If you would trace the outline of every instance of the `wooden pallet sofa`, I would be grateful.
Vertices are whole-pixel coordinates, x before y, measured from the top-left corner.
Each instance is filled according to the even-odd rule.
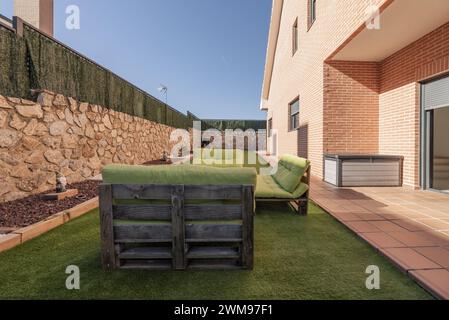
[[[270,202],[274,201],[287,202],[291,204],[299,214],[307,215],[308,211],[308,206],[310,179],[310,162],[306,159],[290,155],[284,155],[279,159],[277,170],[273,175],[259,175],[257,179],[257,184],[255,193],[256,201],[259,202]]]
[[[257,180],[256,170],[252,168],[219,168],[191,165],[146,167],[142,166],[110,165],[103,169],[103,183],[100,188],[101,251],[103,267],[108,270],[119,269],[172,269],[176,270],[197,269],[253,269],[253,240],[254,190]]]
[[[277,170],[273,175],[264,175],[260,171],[256,181],[255,196],[257,202],[286,202],[292,205],[296,212],[302,215],[307,215],[308,211],[308,205],[311,167],[309,160],[291,155],[284,155],[279,159]],[[215,149],[214,151],[203,149],[205,150],[197,150],[201,156],[202,164],[220,167],[252,167],[248,163],[243,164],[235,159],[244,160],[244,151],[240,150],[233,150],[227,153],[225,150]],[[260,156],[256,155],[261,166],[269,166]],[[258,167],[254,163],[253,167]]]

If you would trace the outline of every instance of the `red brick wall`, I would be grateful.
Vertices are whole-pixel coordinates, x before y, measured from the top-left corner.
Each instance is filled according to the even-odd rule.
[[[419,81],[430,78],[436,75],[449,72],[449,22],[394,54],[382,62],[380,68],[381,72],[379,114],[379,152],[383,154],[396,154],[405,156],[404,169],[404,184],[419,188],[419,163],[420,141],[420,86]]]
[[[445,73],[449,71],[449,22],[379,63],[369,62],[332,61],[324,64],[323,139],[324,153],[373,153],[397,155],[404,155],[404,184],[419,188],[420,119],[420,81]]]
[[[378,144],[379,128],[379,95],[380,81],[379,64],[371,62],[357,62],[333,61],[324,65],[324,117],[323,140],[325,153],[351,153],[356,154],[377,153],[379,148]]]
[[[449,70],[449,23],[447,23],[389,57],[382,62],[381,69],[381,92],[383,93],[430,77],[436,74]]]
[[[279,37],[277,44],[269,97],[262,103],[268,109],[267,119],[273,118],[273,128],[278,130],[278,148],[279,154],[290,153],[306,157],[312,161],[312,174],[322,178],[324,122],[323,113],[324,94],[323,89],[323,62],[349,37],[363,24],[366,18],[365,8],[370,5],[383,5],[387,0],[367,0],[345,1],[335,0],[317,1],[317,19],[309,29],[308,26],[308,0],[284,0]],[[300,130],[288,132],[288,103],[298,95],[300,96]],[[299,49],[293,57],[291,47],[292,40],[291,35],[292,25],[298,18],[299,40]]]

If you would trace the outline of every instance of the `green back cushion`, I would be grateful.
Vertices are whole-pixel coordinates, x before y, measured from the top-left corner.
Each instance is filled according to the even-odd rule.
[[[198,155],[201,156],[201,164],[206,165],[215,165],[219,166],[232,165],[243,165],[244,159],[244,151],[237,149],[230,150],[220,149],[195,149],[194,156]]]
[[[219,168],[207,166],[185,165],[140,166],[136,165],[108,165],[102,170],[103,182],[111,184],[174,184],[197,185],[256,185],[257,175],[255,168]]]
[[[307,159],[301,158],[291,155],[283,155],[278,164],[278,168],[277,172],[273,176],[273,178],[282,188],[291,193],[297,188],[301,181],[301,177],[304,175],[310,164],[310,163]]]

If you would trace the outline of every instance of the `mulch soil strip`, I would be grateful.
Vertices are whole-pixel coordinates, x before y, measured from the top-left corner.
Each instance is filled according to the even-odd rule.
[[[78,189],[79,192],[77,196],[58,201],[46,201],[41,199],[41,195],[54,192],[51,190],[44,193],[31,196],[21,199],[4,203],[0,203],[0,228],[23,228],[46,219],[47,218],[55,214],[72,208],[80,204],[98,196],[98,186],[100,182],[89,180],[68,185],[66,189]]]

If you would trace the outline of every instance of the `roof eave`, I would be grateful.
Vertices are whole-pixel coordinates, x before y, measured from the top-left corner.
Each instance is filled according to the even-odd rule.
[[[273,71],[275,57],[280,27],[283,6],[284,0],[273,0],[272,12],[270,26],[265,66],[264,77],[262,92],[262,96],[261,109],[266,111],[266,107],[263,106],[263,100],[268,100],[270,90]]]

